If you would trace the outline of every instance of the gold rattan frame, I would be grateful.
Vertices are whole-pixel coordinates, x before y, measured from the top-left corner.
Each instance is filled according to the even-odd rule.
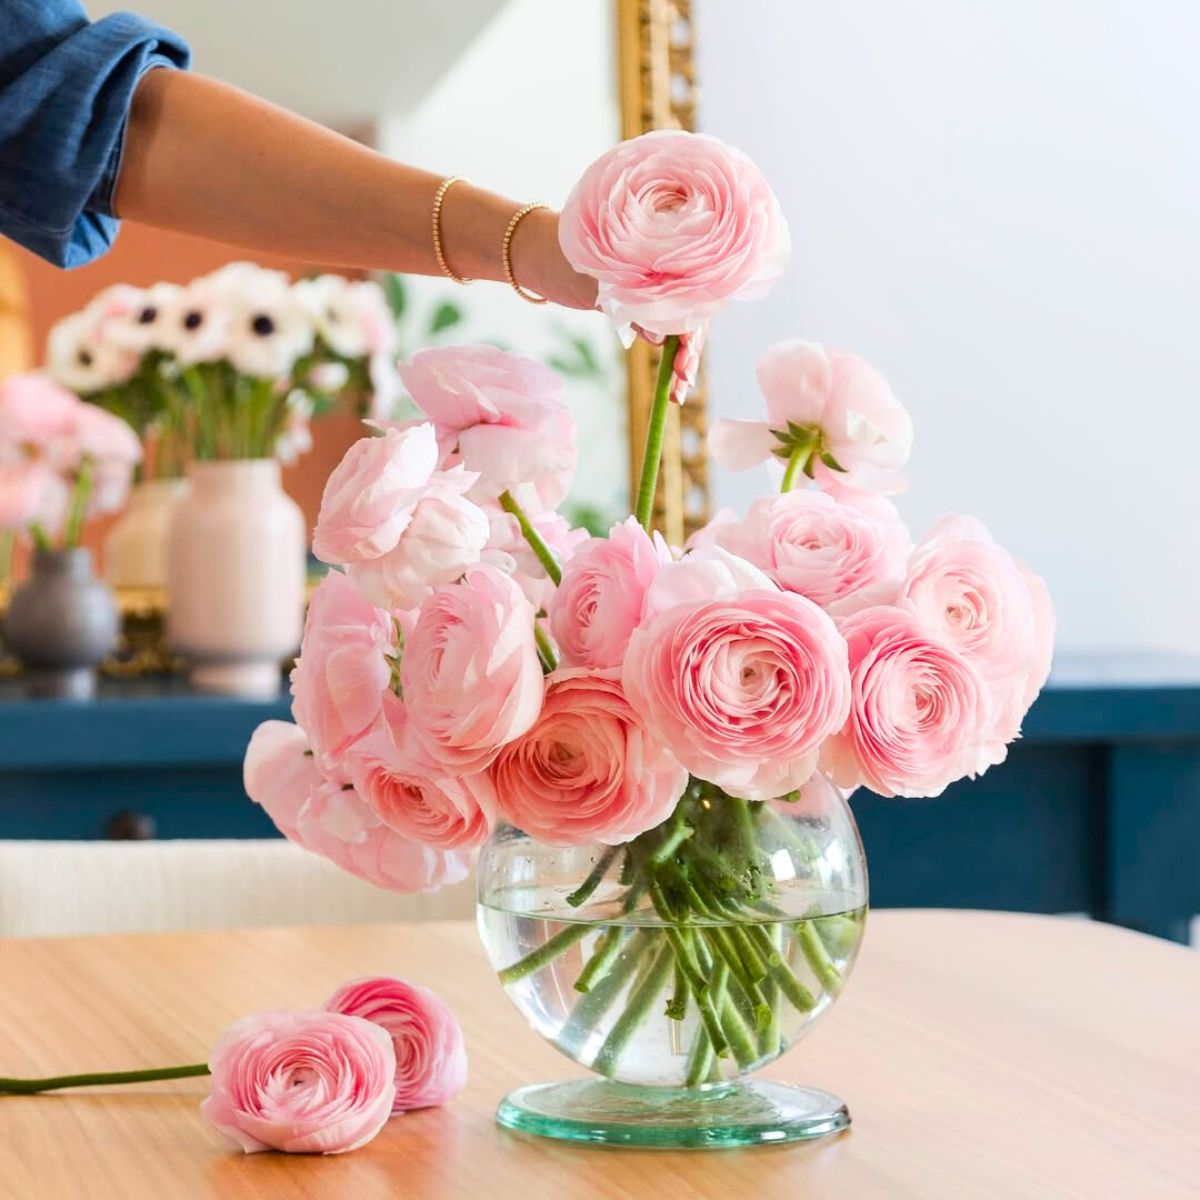
[[[616,0],[622,134],[625,139],[659,128],[694,129],[696,105],[693,5],[690,0]],[[655,526],[676,546],[707,520],[709,513],[709,486],[706,450],[707,412],[704,365],[683,409],[671,409],[655,506]],[[627,353],[630,479],[631,495],[637,488],[647,419],[650,411],[659,356],[655,348],[639,340]]]

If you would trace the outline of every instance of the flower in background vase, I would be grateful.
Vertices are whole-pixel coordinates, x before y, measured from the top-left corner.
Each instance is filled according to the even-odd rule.
[[[897,401],[882,374],[858,357],[844,352],[828,350],[814,343],[795,340],[775,344],[758,363],[757,374],[768,412],[766,422],[725,419],[715,422],[709,434],[709,449],[716,461],[735,471],[777,458],[793,464],[788,475],[796,479],[802,472],[821,486],[834,481],[843,486],[892,494],[905,490],[904,469],[912,447],[912,422],[907,412]]]
[[[274,446],[274,455],[284,466],[291,466],[304,454],[312,449],[311,419],[313,412],[313,402],[305,392],[297,390],[289,394],[286,402],[287,410],[286,424],[276,439]]]
[[[330,571],[315,590],[308,608],[299,658],[292,674],[293,716],[309,737],[321,771],[335,777],[344,752],[373,726],[380,714],[384,695],[389,692],[392,668],[388,658],[396,654],[397,634],[392,616],[364,600],[346,578],[337,571]]]
[[[370,358],[376,355],[395,355],[397,338],[395,322],[382,289],[376,282],[368,280],[351,281],[340,276],[327,274],[298,282],[295,286],[297,298],[308,313],[318,335],[335,354],[346,359]]]
[[[582,845],[596,841],[618,845],[658,825],[670,815],[687,785],[687,773],[676,758],[650,733],[626,698],[617,672],[595,673],[582,669],[566,669],[549,677],[543,709],[535,725],[522,737],[504,747],[490,770],[503,816],[536,839],[555,845]]]
[[[482,563],[467,570],[462,584],[441,587],[422,605],[411,633],[407,635],[401,665],[402,692],[412,729],[428,757],[451,775],[471,774],[488,767],[503,746],[528,730],[538,717],[543,697],[542,673],[534,638],[535,612],[515,581],[497,569]]]
[[[46,351],[46,368],[50,376],[59,384],[73,392],[89,395],[127,382],[138,367],[139,356],[102,336],[98,320],[92,312],[85,310],[64,318],[52,327],[48,336]]]
[[[881,499],[891,510],[887,517],[873,517],[818,490],[804,490],[760,498],[752,504],[744,521],[726,523],[713,529],[715,542],[763,569],[782,589],[806,596],[837,618],[869,606],[893,601],[903,580],[912,540],[894,507]]]
[[[599,306],[624,333],[633,324],[658,337],[697,331],[731,298],[748,299],[763,295],[782,272],[790,256],[790,235],[776,199],[759,170],[744,154],[710,137],[678,131],[656,131],[621,143],[590,166],[570,194],[560,217],[559,236],[563,252],[574,268],[599,280]]]
[[[84,310],[95,318],[100,336],[104,341],[140,357],[152,349],[161,349],[165,344],[168,330],[176,321],[184,288],[176,284],[161,282],[144,289],[122,284],[114,285],[97,294]]]
[[[739,798],[765,801],[800,788],[815,771],[820,743],[843,726],[850,708],[850,686],[845,643],[831,619],[809,599],[774,590],[739,590],[723,598],[685,601],[665,609],[633,632],[622,675],[627,695],[655,740],[669,748],[688,770]],[[666,576],[684,563],[664,568],[651,588],[651,597]],[[703,576],[679,576],[691,584]]]
[[[393,1114],[448,1103],[464,1088],[467,1078],[467,1055],[462,1028],[448,1005],[430,990],[393,977],[370,977],[346,983],[324,1004],[326,1010],[365,1019],[381,1027],[392,1038],[396,1061],[396,1092]]]
[[[229,342],[229,309],[226,292],[215,275],[196,278],[183,288],[163,330],[161,345],[183,367],[222,360],[227,355]]]
[[[76,396],[46,376],[36,373],[24,373],[0,381],[0,453],[11,458],[32,458],[55,467],[73,465],[77,458],[76,420],[81,403]]]
[[[87,516],[119,511],[126,504],[133,466],[142,459],[142,447],[139,439],[126,422],[91,404],[81,402],[76,413],[74,433],[79,459],[91,462],[92,474],[90,493],[87,499]]]
[[[207,1119],[248,1153],[272,1149],[292,1153],[344,1153],[370,1142],[390,1117],[395,1099],[396,1057],[391,1036],[377,1024],[358,1017],[325,1010],[306,1012],[268,1012],[245,1018],[232,1026],[217,1042],[208,1061],[211,1074],[210,1094],[200,1106]]]
[[[850,616],[840,626],[848,646],[852,685],[852,707],[845,727],[824,746],[821,765],[839,786],[853,787],[864,784],[881,796],[936,796],[957,779],[978,774],[997,760],[992,742],[995,716],[986,682],[973,665],[907,609],[881,605]]]
[[[436,428],[444,468],[460,463],[479,476],[468,497],[480,503],[494,502],[508,490],[531,515],[556,507],[567,494],[578,458],[574,422],[559,398],[561,379],[541,363],[483,344],[429,348],[418,352],[399,370],[410,397]]]
[[[28,460],[7,460],[0,452],[0,530],[22,533],[35,525],[52,537],[59,532],[66,518],[70,495],[68,486],[61,476],[44,463]]]
[[[514,578],[536,611],[547,611],[556,591],[555,584],[525,538],[516,517],[491,505],[487,508],[489,535],[481,560],[497,567]],[[530,524],[561,565],[570,561],[579,545],[587,542],[589,536],[586,530],[572,527],[567,519],[557,512],[547,511],[530,517]]]
[[[580,547],[564,566],[561,585],[550,593],[547,609],[551,628],[564,665],[602,669],[620,666],[632,633],[645,616],[646,594],[662,566],[671,562],[671,551],[659,533],[647,534],[632,516],[612,528],[607,538],[592,538]]]
[[[287,277],[280,272],[256,270],[250,273],[231,274],[218,285],[226,306],[228,338],[226,356],[234,368],[245,375],[260,379],[277,379],[290,375],[298,359],[312,351],[315,331],[310,316],[296,295]]]
[[[256,727],[245,755],[243,778],[248,797],[260,805],[285,837],[308,850],[326,858],[345,871],[385,889],[400,892],[431,891],[463,881],[470,871],[470,854],[444,851],[410,840],[383,823],[348,784],[324,776],[319,769],[303,729],[285,721],[267,721]]]

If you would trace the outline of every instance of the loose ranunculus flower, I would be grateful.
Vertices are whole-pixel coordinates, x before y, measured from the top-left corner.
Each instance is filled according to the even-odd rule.
[[[733,470],[741,470],[800,448],[814,480],[823,487],[828,483],[891,494],[905,490],[904,469],[912,447],[912,422],[907,412],[895,398],[886,380],[876,369],[852,354],[828,350],[814,343],[796,340],[779,343],[768,350],[757,366],[758,380],[766,401],[768,419],[762,422],[727,419],[717,420],[709,434],[709,449],[716,461]]]
[[[633,633],[623,671],[626,694],[656,741],[670,749],[689,771],[736,796],[751,800],[769,800],[800,788],[816,769],[819,745],[845,723],[851,702],[845,643],[830,617],[808,599],[776,590],[743,590],[718,599],[680,603],[666,609]]]
[[[407,634],[401,667],[402,689],[411,727],[427,756],[450,775],[472,774],[488,767],[502,746],[531,728],[540,710],[543,692],[542,673],[534,638],[535,612],[515,581],[496,568],[483,564],[468,569],[462,583],[440,588],[423,604],[412,632]]]
[[[388,1032],[370,1021],[332,1011],[320,1010],[308,1012],[266,1012],[238,1021],[220,1037],[210,1056],[211,1090],[201,1107],[206,1119],[248,1153],[272,1149],[292,1153],[344,1153],[366,1144],[379,1132],[391,1114],[395,1097],[396,1056]]]
[[[432,991],[390,976],[356,980],[342,986],[324,1006],[327,1010],[362,1018],[382,1028],[392,1039],[396,1061],[394,1113],[448,1103],[463,1089],[467,1078],[467,1056],[462,1029],[450,1008]]]
[[[389,687],[392,669],[387,657],[396,654],[396,628],[389,614],[365,601],[341,572],[330,571],[313,592],[306,618],[300,654],[292,674],[293,716],[308,735],[322,772],[334,776],[347,749],[374,725]]]
[[[625,697],[618,673],[568,669],[551,676],[540,718],[527,734],[504,748],[490,771],[504,818],[537,839],[556,845],[580,845],[596,841],[619,845],[660,824],[672,813],[687,784],[687,773],[676,758],[650,734]]]
[[[303,730],[289,722],[269,721],[259,725],[252,736],[244,761],[244,786],[249,798],[262,806],[282,834],[304,848],[325,857],[344,870],[380,887],[399,892],[430,891],[465,880],[470,870],[469,854],[443,851],[410,840],[383,823],[350,786],[323,776],[316,765]]]
[[[561,584],[549,597],[547,607],[551,630],[557,643],[563,665],[603,669],[621,665],[632,631],[644,618],[646,593],[661,567],[672,560],[670,550],[660,534],[649,535],[633,517],[613,527],[607,538],[593,538],[580,547],[564,567]]]
[[[659,337],[697,331],[729,300],[758,298],[781,275],[790,255],[790,238],[777,201],[759,170],[744,154],[710,137],[678,131],[656,131],[617,145],[589,167],[568,197],[560,217],[559,236],[563,252],[574,268],[599,281],[598,306],[623,330],[634,324]]]
[[[852,615],[840,626],[848,644],[852,686],[852,708],[844,728],[824,746],[821,764],[841,787],[865,785],[882,796],[936,796],[957,779],[979,773],[996,760],[989,745],[995,716],[987,685],[975,667],[935,632],[930,632],[910,609],[881,605]]]
[[[443,468],[461,464],[478,476],[468,495],[478,503],[492,503],[507,489],[530,514],[556,507],[568,493],[578,455],[574,422],[559,398],[561,379],[541,363],[486,345],[461,345],[420,350],[399,370],[413,401],[436,427]]]
[[[713,530],[714,541],[763,569],[782,589],[806,596],[835,616],[844,616],[859,609],[894,600],[903,578],[912,539],[895,509],[884,499],[891,511],[888,517],[872,517],[819,491],[810,489],[761,498],[752,504],[744,521],[724,523]]]
[[[481,560],[497,567],[514,578],[537,611],[548,609],[557,588],[525,538],[515,517],[493,505],[487,509],[490,526],[489,538]],[[588,531],[581,528],[572,528],[568,520],[555,511],[530,516],[530,523],[561,565],[567,563],[573,556],[578,546],[588,541]]]
[[[394,548],[412,519],[413,510],[437,467],[439,453],[434,428],[425,422],[402,428],[388,428],[381,437],[364,437],[352,445],[326,482],[313,538],[313,550],[318,559],[333,564],[343,564],[376,558]]]

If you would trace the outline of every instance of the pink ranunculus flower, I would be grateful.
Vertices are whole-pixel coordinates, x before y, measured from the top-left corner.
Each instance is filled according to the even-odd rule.
[[[239,1020],[219,1038],[209,1058],[210,1093],[201,1106],[205,1118],[248,1153],[274,1149],[290,1153],[341,1154],[364,1145],[377,1135],[391,1114],[395,1097],[396,1056],[391,1039],[383,1028],[363,1018],[325,1010],[305,1012],[266,1012]]]
[[[732,598],[745,591],[773,591],[778,589],[768,575],[757,566],[715,544],[700,545],[681,559],[662,566],[646,591],[642,622],[646,623],[665,610],[681,604],[697,604],[708,600]]]
[[[893,506],[888,517],[873,517],[818,490],[807,489],[761,498],[752,504],[744,521],[725,524],[713,531],[716,542],[763,569],[781,588],[807,597],[837,617],[877,604],[893,602],[904,576],[912,539]]]
[[[313,538],[313,551],[324,563],[341,564],[376,558],[394,548],[411,520],[414,508],[437,467],[439,454],[434,428],[426,422],[402,428],[388,428],[381,437],[364,437],[352,445],[326,482]]]
[[[646,594],[661,568],[672,560],[670,549],[658,533],[648,534],[632,516],[612,528],[607,538],[590,538],[564,566],[561,584],[550,596],[547,608],[551,629],[564,665],[604,669],[621,665],[631,634],[644,617]]]
[[[52,536],[58,533],[65,519],[69,504],[69,490],[63,478],[46,464],[35,460],[4,461],[0,457],[0,529],[22,534],[35,524]]]
[[[470,872],[470,854],[443,851],[412,841],[384,824],[349,785],[323,776],[317,766],[303,730],[289,722],[266,721],[257,727],[248,746],[244,764],[244,786],[249,798],[260,805],[287,839],[329,860],[342,869],[384,889],[400,892],[430,891],[462,881]]]
[[[377,558],[349,562],[346,573],[360,593],[371,602],[387,609],[412,609],[420,605],[436,587],[456,581],[468,567],[479,561],[491,531],[487,513],[463,494],[470,488],[475,476],[461,468],[434,473],[411,509],[410,520],[393,547]]]
[[[561,379],[541,363],[486,345],[459,345],[420,350],[399,371],[413,401],[436,427],[443,468],[460,463],[479,477],[467,495],[479,503],[493,503],[507,489],[531,515],[556,507],[567,494],[578,458],[575,425],[568,409],[560,401]]]
[[[77,397],[41,373],[24,373],[0,381],[0,449],[31,455],[54,466],[70,467],[75,465],[78,447],[75,433],[78,414],[82,406]]]
[[[844,724],[851,705],[846,645],[830,617],[808,599],[774,589],[737,591],[721,598],[688,601],[666,609],[633,633],[622,675],[626,693],[655,741],[669,748],[688,770],[733,795],[751,800],[769,800],[800,788],[816,770],[818,747]]]
[[[401,667],[401,683],[411,728],[425,753],[449,775],[473,774],[487,767],[505,744],[520,736],[534,724],[541,707],[543,691],[542,673],[534,637],[535,612],[515,581],[494,567],[482,563],[468,570],[462,583],[440,588],[423,604],[411,633],[407,634]]]
[[[678,131],[655,131],[622,143],[590,165],[565,202],[559,225],[560,246],[574,268],[599,280],[599,306],[622,331],[635,324],[656,337],[697,332],[730,298],[749,299],[761,296],[782,273],[790,256],[790,236],[777,201],[759,170],[744,154],[710,137]]]
[[[448,1005],[431,990],[389,976],[351,981],[337,990],[324,1007],[328,1010],[362,1018],[382,1028],[391,1037],[396,1060],[394,1113],[445,1104],[459,1093],[467,1081],[467,1055],[462,1028]]]
[[[392,616],[363,599],[343,574],[331,570],[314,591],[307,613],[300,655],[292,674],[293,716],[309,737],[321,771],[335,776],[344,753],[375,724],[390,685],[392,667],[387,658],[396,654],[397,636]]]
[[[880,606],[856,612],[840,626],[848,644],[852,686],[852,707],[844,728],[827,742],[822,753],[822,766],[840,787],[864,785],[882,796],[935,796],[961,777],[978,774],[995,761],[988,747],[995,718],[988,686],[975,667],[907,608]]]
[[[548,610],[556,587],[522,533],[517,518],[495,506],[487,506],[490,528],[488,541],[481,560],[497,567],[514,578],[536,611]],[[530,523],[562,566],[569,562],[579,546],[589,540],[588,530],[572,527],[567,519],[555,511],[530,516]]]
[[[647,728],[627,700],[617,672],[590,672],[584,669],[567,669],[550,676],[543,709],[537,723],[521,738],[505,746],[490,770],[503,817],[537,839],[555,845],[580,845],[598,841],[608,844],[621,844],[662,823],[674,809],[687,784],[687,771]]]
[[[86,514],[93,516],[121,510],[126,502],[133,466],[142,459],[142,444],[131,427],[123,420],[92,404],[81,403],[76,413],[74,435],[80,460],[89,460],[92,470],[92,483]]]
[[[905,490],[904,469],[912,447],[912,424],[908,413],[896,399],[880,372],[856,356],[794,339],[772,346],[758,363],[757,374],[767,407],[767,421],[722,419],[714,423],[709,435],[709,449],[716,461],[735,471],[774,459],[776,450],[788,451],[788,444],[780,437],[811,436],[810,476],[821,486],[831,483],[890,494]]]

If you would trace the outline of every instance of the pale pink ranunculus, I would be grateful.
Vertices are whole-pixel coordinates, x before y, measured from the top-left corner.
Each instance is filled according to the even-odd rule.
[[[633,324],[659,337],[697,331],[729,300],[761,297],[782,273],[790,256],[790,235],[776,199],[757,167],[742,153],[711,137],[679,131],[655,131],[619,144],[590,165],[569,195],[560,218],[558,239],[571,266],[599,281],[598,305],[623,332]]]
[[[93,475],[87,508],[87,516],[119,511],[125,506],[134,465],[142,459],[141,442],[130,426],[123,420],[89,403],[81,403],[76,413],[74,435],[80,460],[88,460]]]
[[[660,824],[672,813],[687,784],[687,772],[676,758],[652,734],[627,700],[617,672],[591,672],[585,669],[565,669],[549,677],[545,701],[538,721],[524,736],[504,747],[490,771],[503,817],[536,839],[554,845],[621,844]]]
[[[411,727],[424,752],[449,775],[473,774],[487,767],[503,745],[530,729],[540,711],[543,692],[542,672],[534,638],[535,612],[515,581],[493,566],[482,564],[469,568],[461,583],[438,588],[421,608],[412,632],[407,634],[401,666],[402,689]]]
[[[810,464],[812,477],[820,487],[830,483],[894,495],[907,486],[903,471],[912,448],[912,423],[909,414],[896,399],[883,375],[857,356],[794,339],[772,346],[758,363],[758,381],[766,401],[767,421],[723,419],[714,423],[709,435],[709,451],[717,462],[736,471],[776,458],[775,451],[789,448],[779,435],[796,436],[796,431],[816,437]]]
[[[663,565],[646,590],[642,621],[646,623],[665,610],[681,604],[697,604],[710,600],[732,598],[745,591],[775,591],[777,586],[764,571],[745,559],[715,544],[699,545],[680,559]]]
[[[656,742],[670,749],[689,771],[734,795],[751,800],[769,800],[800,788],[816,769],[818,750],[824,740],[843,726],[850,708],[850,684],[845,643],[831,618],[806,598],[778,590],[738,590],[723,598],[687,601],[664,610],[633,633],[622,673],[626,694]]]
[[[547,612],[563,665],[604,669],[621,665],[633,629],[643,620],[647,592],[661,568],[672,560],[671,551],[659,533],[648,534],[632,516],[612,528],[607,538],[592,538],[580,547],[564,567],[561,584],[549,597]]]
[[[420,605],[438,586],[456,581],[468,567],[479,561],[490,534],[489,518],[482,508],[464,496],[475,476],[459,468],[434,473],[411,509],[410,518],[394,546],[378,557],[349,562],[346,573],[360,593],[371,602],[387,609],[412,609]]]
[[[394,548],[412,519],[413,510],[437,467],[439,454],[434,428],[429,423],[417,423],[404,428],[388,428],[380,437],[364,437],[350,447],[326,483],[313,536],[313,551],[320,560],[333,564],[343,564],[376,558]]]
[[[239,1020],[220,1037],[209,1056],[210,1092],[200,1107],[207,1120],[249,1154],[270,1149],[291,1153],[339,1154],[359,1148],[376,1136],[392,1113],[395,1098],[396,1058],[392,1040],[381,1026],[360,1017],[322,1009],[308,1012],[269,1011]]]
[[[866,607],[894,600],[904,576],[912,539],[893,506],[887,518],[870,516],[817,490],[807,489],[755,500],[743,521],[723,524],[713,534],[717,543],[763,569],[782,589],[806,596],[837,618]]]
[[[821,766],[842,787],[866,786],[881,796],[937,796],[953,781],[980,773],[994,761],[989,748],[995,716],[987,683],[972,664],[906,607],[876,606],[850,616],[840,626],[848,644],[852,687],[852,709],[844,727],[824,745]]]
[[[481,560],[497,567],[514,578],[537,612],[548,609],[556,587],[522,532],[516,517],[490,504],[487,510],[490,528],[488,541]],[[580,545],[587,542],[589,535],[585,529],[572,527],[567,519],[557,512],[548,511],[530,516],[530,524],[562,567],[569,562]]]
[[[432,991],[393,977],[373,977],[352,981],[340,987],[324,1006],[327,1010],[362,1018],[382,1028],[391,1037],[396,1060],[394,1113],[449,1103],[463,1088],[467,1079],[467,1054],[462,1028],[448,1005]]]
[[[61,475],[43,462],[35,460],[21,460],[6,462],[0,459],[0,529],[23,533],[35,524],[51,536],[58,533],[64,522],[69,504],[69,490]]]
[[[468,495],[479,503],[493,503],[507,489],[531,515],[556,507],[564,499],[572,480],[578,455],[574,422],[568,409],[560,402],[561,379],[543,364],[487,345],[460,345],[420,350],[399,371],[412,400],[436,428],[444,468],[460,463],[478,476]]]
[[[284,721],[266,721],[255,728],[246,753],[243,772],[245,789],[250,799],[260,805],[285,837],[307,850],[325,857],[342,869],[381,888],[402,893],[433,890],[463,881],[470,872],[470,855],[454,851],[444,852],[411,840],[385,825],[348,784],[321,775],[302,728]]]
[[[308,608],[299,657],[291,677],[294,719],[307,733],[322,772],[335,776],[347,749],[370,730],[378,718],[385,694],[389,694],[392,667],[387,658],[396,653],[397,637],[392,616],[363,599],[343,574],[331,570],[315,589]]]
[[[0,382],[0,446],[32,456],[57,466],[74,466],[77,454],[76,425],[82,401],[41,373],[26,373],[12,376]]]

